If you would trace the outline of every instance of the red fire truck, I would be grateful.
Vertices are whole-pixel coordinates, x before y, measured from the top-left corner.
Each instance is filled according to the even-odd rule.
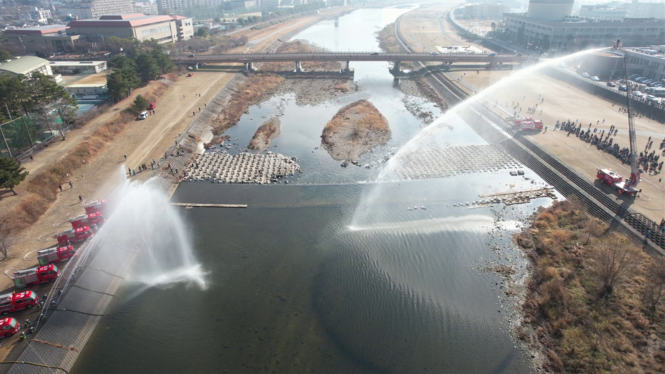
[[[74,256],[76,253],[73,246],[71,244],[69,245],[54,247],[38,251],[37,256],[40,266],[45,266],[51,263],[57,263],[62,261],[67,260]]]
[[[38,284],[55,281],[59,274],[60,273],[56,265],[50,264],[51,265],[37,267],[18,271],[14,273],[12,278],[16,287],[21,288],[30,287]]]
[[[71,219],[69,221],[74,229],[81,227],[96,225],[99,226],[104,222],[104,217],[102,212],[92,212],[94,213],[84,214],[79,216]]]
[[[540,120],[534,120],[532,117],[528,116],[527,117],[514,119],[514,127],[519,130],[543,130],[543,122]]]
[[[86,214],[89,214],[98,212],[107,213],[109,201],[105,200],[100,200],[102,201],[93,201],[85,205],[84,207]]]
[[[599,169],[596,176],[601,183],[608,184],[620,194],[627,194],[628,196],[635,197],[639,190],[635,187],[639,181],[640,176],[639,171],[637,172],[636,181],[627,181],[619,174],[610,169]]]
[[[10,318],[5,318],[0,320],[0,334],[6,338],[8,338],[19,332],[21,326],[15,318],[8,317]]]
[[[8,294],[0,295],[0,313],[3,315],[7,315],[7,314],[25,309],[29,309],[37,305],[39,301],[37,294],[33,291],[26,291],[22,292],[13,292]]]
[[[93,232],[89,226],[84,226],[73,229],[67,230],[57,234],[57,240],[59,245],[67,245],[71,243],[75,243],[86,239],[94,236]]]

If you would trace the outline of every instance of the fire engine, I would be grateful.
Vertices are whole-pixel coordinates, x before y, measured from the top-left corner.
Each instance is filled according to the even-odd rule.
[[[59,276],[59,271],[56,265],[51,264],[46,266],[41,266],[24,270],[20,270],[14,273],[12,278],[16,287],[21,288],[30,287],[41,283],[52,282]]]
[[[34,306],[38,305],[39,300],[37,294],[33,291],[18,292],[20,293],[13,292],[8,294],[0,295],[0,313],[3,315],[7,315],[7,314],[25,309],[29,309]]]
[[[8,338],[19,332],[21,326],[15,318],[8,318],[0,319],[0,332],[4,337]]]
[[[105,200],[100,200],[102,201],[93,201],[85,205],[84,206],[84,207],[86,214],[89,214],[98,212],[107,213],[108,205],[109,201]]]
[[[534,120],[532,117],[528,116],[523,118],[516,118],[514,121],[514,127],[519,130],[543,130],[543,122],[540,120]]]
[[[606,183],[616,190],[620,194],[626,194],[634,198],[640,190],[636,188],[640,181],[640,171],[637,158],[636,135],[633,115],[634,111],[632,97],[632,86],[626,83],[627,91],[627,111],[629,130],[629,156],[631,171],[630,177],[627,181],[619,174],[609,169],[599,169],[596,176],[602,183]],[[628,74],[629,57],[627,53],[624,53],[624,68],[627,78]],[[620,39],[615,42],[612,47],[617,50],[621,50],[622,46]]]
[[[69,221],[74,229],[81,227],[96,225],[100,226],[104,221],[104,217],[102,212],[94,212],[92,213],[84,214],[71,219]]]
[[[94,236],[92,229],[88,226],[84,226],[73,229],[67,230],[57,235],[57,240],[59,245],[66,245],[70,243],[75,243],[86,239]]]
[[[626,194],[634,198],[639,191],[639,190],[633,187],[637,184],[626,180],[620,175],[610,169],[598,169],[596,177],[599,179],[600,183],[604,183],[610,185],[613,189],[617,190],[619,194]],[[639,179],[639,170],[636,177]]]
[[[54,247],[38,251],[37,256],[40,266],[45,266],[51,263],[57,263],[62,261],[67,260],[74,256],[76,253],[73,246],[71,244],[69,245]]]

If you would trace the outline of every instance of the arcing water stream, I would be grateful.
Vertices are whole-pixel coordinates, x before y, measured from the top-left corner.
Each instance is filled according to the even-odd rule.
[[[516,74],[454,108],[424,130],[417,132],[417,121],[405,111],[387,69],[381,73],[374,64],[357,64],[355,73],[361,90],[353,98],[377,98],[379,110],[391,113],[388,117],[394,134],[404,144],[378,175],[377,183],[335,185],[330,178],[347,172],[314,150],[327,116],[348,102],[343,99],[311,107],[287,107],[277,149],[288,156],[289,146],[311,157],[298,156],[306,170],[315,169],[318,186],[297,185],[289,186],[225,185],[193,182],[180,185],[173,200],[194,203],[244,203],[250,208],[239,210],[192,209],[179,212],[168,206],[168,199],[148,186],[124,184],[108,235],[125,249],[142,249],[125,289],[87,347],[74,372],[114,373],[213,372],[428,372],[432,373],[489,372],[527,373],[532,370],[529,357],[510,336],[510,325],[519,321],[504,287],[510,282],[518,283],[526,273],[526,262],[509,238],[529,213],[552,200],[541,197],[521,206],[468,206],[481,193],[525,189],[545,183],[527,168],[523,177],[511,177],[506,170],[489,170],[427,180],[406,180],[396,174],[407,155],[429,146],[491,145],[464,123],[472,113],[484,95],[510,89],[510,84],[545,66],[545,62]],[[334,21],[324,21],[298,36],[333,50],[339,44],[366,51],[376,44],[372,35],[359,35],[351,25],[377,29],[394,20],[402,11],[365,8],[340,18],[336,27]],[[232,136],[251,135],[259,124],[243,118]],[[507,264],[514,272],[511,279],[483,270]],[[257,106],[247,116],[265,115]]]

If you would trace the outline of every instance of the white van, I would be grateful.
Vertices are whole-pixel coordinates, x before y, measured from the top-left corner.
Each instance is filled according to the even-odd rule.
[[[143,113],[142,111],[138,117],[138,119],[141,119],[142,120],[147,118],[149,114],[148,113],[147,111],[143,111]]]

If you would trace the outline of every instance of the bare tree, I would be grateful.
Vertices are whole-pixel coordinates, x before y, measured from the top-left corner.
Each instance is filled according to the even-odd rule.
[[[14,228],[10,219],[7,216],[0,218],[0,253],[2,253],[4,257],[1,259],[3,260],[7,258],[8,256],[9,249],[17,243],[17,239]]]
[[[654,313],[665,291],[665,258],[661,257],[657,257],[647,268],[646,277],[646,282],[643,297],[644,306],[652,313]]]
[[[623,279],[635,266],[637,262],[639,253],[624,239],[617,237],[612,247],[596,247],[592,249],[591,256],[591,267],[600,281],[601,285],[601,297],[607,296],[613,292],[614,287],[620,283]]]

